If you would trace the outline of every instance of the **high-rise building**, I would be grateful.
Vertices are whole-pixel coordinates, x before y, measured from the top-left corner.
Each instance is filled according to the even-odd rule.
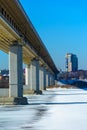
[[[66,64],[65,62],[66,66],[66,71],[69,72],[73,72],[78,70],[78,59],[76,55],[71,53],[67,53],[66,56]]]

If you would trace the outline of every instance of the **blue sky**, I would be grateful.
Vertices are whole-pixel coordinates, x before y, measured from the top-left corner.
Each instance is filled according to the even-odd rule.
[[[70,52],[76,54],[78,58],[79,64],[79,69],[87,69],[87,57],[86,59],[87,51],[87,4],[86,0],[20,0],[21,3],[25,10],[31,21],[38,33],[43,42],[47,48],[56,65],[59,69],[65,69],[65,56],[67,52]],[[1,63],[0,65],[1,67]]]

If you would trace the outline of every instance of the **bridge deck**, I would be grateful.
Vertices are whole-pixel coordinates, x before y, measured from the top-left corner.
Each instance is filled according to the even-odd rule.
[[[27,16],[20,3],[18,0],[5,0],[7,1],[0,0],[0,45],[1,44],[0,48],[4,50],[6,52],[8,52],[9,49],[9,45],[13,42],[12,41],[21,39],[25,42],[25,46],[27,46],[27,47],[23,47],[23,54],[24,60],[27,64],[29,58],[32,59],[34,57],[39,56],[42,60],[43,61],[49,66],[54,73],[57,73],[58,71],[51,57],[43,43],[38,34],[33,26],[31,22]],[[8,27],[2,22],[2,18],[1,16],[3,16],[5,20],[10,26]],[[29,49],[28,45],[32,47],[34,49]],[[4,26],[2,25],[4,24]],[[27,43],[27,45],[26,44]]]

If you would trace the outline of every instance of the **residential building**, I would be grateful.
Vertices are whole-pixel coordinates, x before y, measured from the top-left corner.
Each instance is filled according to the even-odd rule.
[[[67,53],[66,56],[66,64],[65,62],[66,66],[66,71],[69,72],[74,72],[78,70],[78,59],[76,55],[71,53]]]

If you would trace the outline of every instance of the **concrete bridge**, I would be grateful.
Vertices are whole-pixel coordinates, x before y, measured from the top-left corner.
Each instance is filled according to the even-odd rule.
[[[41,90],[45,90],[47,86],[54,85],[54,82],[57,75],[58,71],[51,57],[43,43],[35,29],[31,22],[27,16],[19,1],[20,0],[0,0],[0,50],[1,50],[9,54],[9,91],[8,98],[3,97],[3,98],[4,99],[0,98],[0,102],[4,100],[4,103],[6,99],[6,102],[14,102],[15,99],[15,103],[24,104],[25,104],[26,100],[23,96],[23,82],[22,78],[23,72],[22,63],[24,62],[26,65],[26,83],[25,88],[28,90],[34,90],[37,92],[39,92]]]

